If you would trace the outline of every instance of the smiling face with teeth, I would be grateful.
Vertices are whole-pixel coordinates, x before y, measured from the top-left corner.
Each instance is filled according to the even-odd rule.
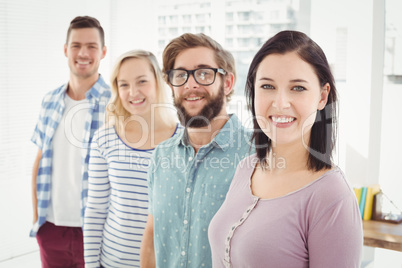
[[[149,117],[151,114],[151,104],[157,103],[156,81],[155,76],[148,61],[143,58],[127,58],[122,63],[116,79],[119,97],[122,104],[126,111],[132,115],[139,115]]]
[[[199,85],[191,74],[185,84],[179,87],[175,87],[171,86],[173,92],[175,105],[178,109],[179,117],[183,125],[187,127],[202,127],[206,126],[215,118],[219,116],[226,116],[226,96],[231,92],[233,83],[233,75],[229,74],[225,76],[217,73],[216,78],[214,83],[208,86]],[[191,70],[199,68],[220,68],[217,64],[215,59],[213,50],[206,47],[196,47],[183,50],[176,57],[173,69],[178,69]]]
[[[67,43],[64,47],[64,51],[65,55],[68,59],[68,63],[70,70],[70,74],[76,78],[81,79],[92,79],[96,81],[98,77],[98,71],[101,59],[105,58],[106,52],[106,47],[102,46],[99,31],[95,28],[81,28],[79,29],[72,29]]]
[[[317,110],[321,110],[325,107],[330,89],[328,83],[321,87],[317,76],[313,68],[307,62],[303,61],[296,52],[290,52],[283,54],[270,54],[263,59],[257,69],[255,83],[255,112],[259,126],[268,137],[276,144],[284,144],[294,142],[301,142],[303,137],[305,145],[309,143],[311,130],[316,118]]]

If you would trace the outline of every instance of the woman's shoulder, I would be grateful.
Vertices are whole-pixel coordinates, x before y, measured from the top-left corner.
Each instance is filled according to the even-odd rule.
[[[256,154],[252,154],[252,155],[247,156],[240,161],[237,165],[236,171],[234,177],[233,181],[241,181],[246,182],[248,183],[255,168],[259,161],[258,156],[257,158]]]
[[[256,165],[259,161],[256,152],[245,157],[239,161],[238,168],[243,169],[254,169]]]
[[[314,229],[321,224],[327,225],[325,222],[337,221],[335,222],[342,223],[346,218],[348,222],[352,219],[360,219],[360,214],[355,194],[341,169],[339,167],[335,167],[321,176],[321,177],[313,187],[314,191],[310,191],[309,195],[306,195],[306,202],[305,206],[306,210],[306,215],[309,219],[311,223],[310,230]],[[353,222],[358,225],[358,220]]]
[[[178,135],[184,131],[184,127],[179,123],[176,123],[174,127],[173,126],[174,130],[173,135],[170,137],[174,137]]]
[[[166,139],[157,145],[156,149],[160,149],[175,145],[175,144],[179,143],[178,142],[182,137],[184,131],[184,127],[178,123],[174,126],[174,130],[172,135],[167,139]]]
[[[323,173],[319,179],[323,185],[328,186],[328,185],[332,185],[332,187],[336,187],[336,191],[337,190],[343,189],[348,191],[352,189],[351,188],[348,182],[344,173],[338,166],[334,166],[333,168]]]
[[[118,138],[117,135],[116,131],[114,127],[102,127],[95,132],[93,138],[93,142],[98,144],[99,147],[102,147],[109,143],[110,141],[114,141]]]
[[[339,167],[336,166],[330,170],[329,170],[322,175],[315,181],[310,185],[310,191],[314,198],[318,200],[320,204],[327,203],[330,205],[330,203],[338,202],[346,198],[354,197],[354,193],[350,185],[343,172]]]

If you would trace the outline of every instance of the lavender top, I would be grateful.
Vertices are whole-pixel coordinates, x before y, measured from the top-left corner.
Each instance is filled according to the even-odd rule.
[[[329,171],[313,182],[296,191],[281,197],[270,199],[262,199],[253,195],[250,188],[251,176],[254,170],[257,159],[255,154],[240,162],[224,202],[212,220],[209,227],[209,238],[212,254],[213,267],[288,267],[297,268],[301,267],[320,268],[342,267],[347,268],[360,266],[361,255],[363,243],[362,223],[356,198],[342,171],[337,167]]]

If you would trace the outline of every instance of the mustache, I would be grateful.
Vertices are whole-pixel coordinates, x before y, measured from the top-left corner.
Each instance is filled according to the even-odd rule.
[[[187,92],[184,94],[177,96],[178,99],[182,100],[191,96],[195,96],[207,98],[210,96],[205,92],[201,91],[189,91],[191,92]],[[177,97],[174,95],[173,93],[173,97]]]

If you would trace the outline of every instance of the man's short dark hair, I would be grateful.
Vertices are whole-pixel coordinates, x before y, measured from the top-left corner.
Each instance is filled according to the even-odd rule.
[[[69,38],[70,34],[73,28],[74,29],[90,28],[94,28],[98,29],[100,36],[101,45],[103,48],[105,44],[104,37],[104,31],[100,24],[100,22],[95,18],[88,16],[76,16],[71,22],[67,32],[66,43],[67,45]]]

